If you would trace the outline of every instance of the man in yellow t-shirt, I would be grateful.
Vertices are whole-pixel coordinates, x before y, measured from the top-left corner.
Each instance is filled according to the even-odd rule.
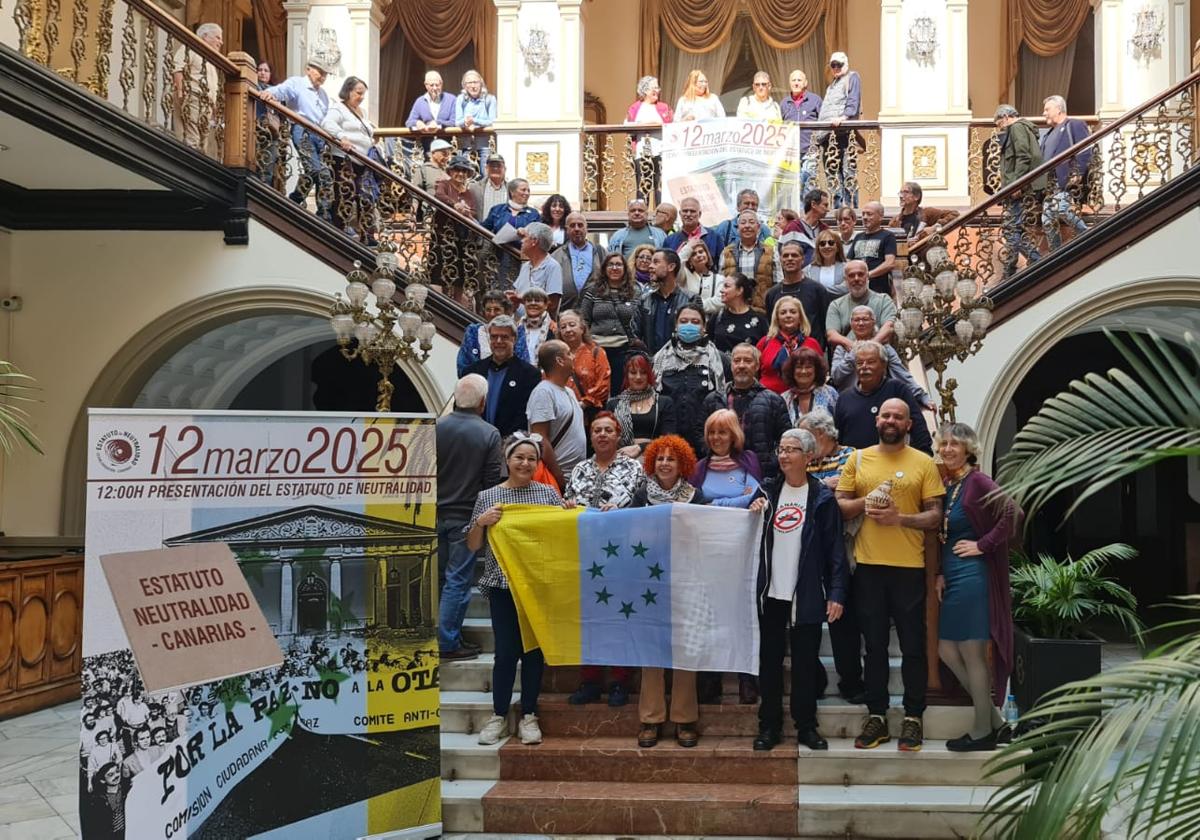
[[[869,716],[854,744],[858,749],[871,749],[890,739],[886,718],[888,703],[888,648],[890,623],[895,624],[901,649],[905,715],[898,746],[903,751],[920,751],[923,739],[921,718],[926,699],[924,531],[935,530],[941,523],[944,488],[932,458],[906,444],[912,421],[906,401],[890,398],[881,405],[875,422],[880,443],[847,460],[835,492],[844,518],[849,520],[866,513],[855,542],[854,596],[865,641],[864,678]],[[867,507],[865,497],[886,481],[891,481],[891,503],[885,508]]]

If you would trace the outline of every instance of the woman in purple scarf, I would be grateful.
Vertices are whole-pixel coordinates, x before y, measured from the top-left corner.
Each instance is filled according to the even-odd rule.
[[[998,489],[994,481],[978,469],[979,444],[975,430],[963,423],[949,423],[940,428],[936,445],[946,486],[943,520],[939,534],[942,545],[936,588],[941,606],[939,620],[939,655],[973,699],[975,714],[971,731],[946,742],[950,751],[994,750],[1002,721],[998,711],[1012,666],[1013,645],[1008,551],[1010,538],[1016,531],[1021,513],[1014,503],[1002,496],[988,497]],[[987,659],[989,640],[996,646],[990,674]]]

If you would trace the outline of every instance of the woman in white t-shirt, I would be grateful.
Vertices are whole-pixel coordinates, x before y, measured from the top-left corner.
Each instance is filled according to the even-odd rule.
[[[632,146],[636,197],[645,200],[650,192],[654,193],[656,205],[660,194],[661,155],[661,131],[656,135],[631,133],[630,140]],[[637,99],[628,107],[625,125],[662,125],[673,121],[673,113],[668,104],[659,100],[661,90],[657,77],[644,75],[639,81],[637,87]]]
[[[692,121],[725,118],[726,111],[718,96],[710,91],[708,78],[699,68],[690,72],[675,110],[676,121]]]
[[[769,751],[781,741],[783,722],[783,661],[786,647],[791,646],[791,706],[800,744],[812,750],[828,750],[828,743],[817,731],[816,679],[823,621],[835,622],[842,616],[849,579],[844,547],[842,517],[832,490],[806,472],[817,448],[814,436],[804,429],[787,429],[782,435],[777,448],[780,474],[762,483],[768,498],[760,554],[757,592],[760,616],[759,733],[753,745],[755,751]]]

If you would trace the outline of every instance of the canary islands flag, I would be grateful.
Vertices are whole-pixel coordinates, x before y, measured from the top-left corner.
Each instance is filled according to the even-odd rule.
[[[525,649],[541,648],[548,665],[602,664],[750,673],[758,673],[759,643],[755,588],[762,516],[746,511],[685,504],[671,504],[626,510],[600,511],[529,505],[504,506],[500,522],[488,529],[490,544],[508,580],[517,607]]]

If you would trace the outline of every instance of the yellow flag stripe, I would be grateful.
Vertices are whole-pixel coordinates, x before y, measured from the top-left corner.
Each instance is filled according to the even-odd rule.
[[[488,529],[490,545],[508,581],[520,619],[522,638],[526,651],[540,646],[548,665],[573,664],[580,662],[582,650],[578,518],[583,512],[582,507],[569,510],[541,505],[505,505],[498,524]]]

